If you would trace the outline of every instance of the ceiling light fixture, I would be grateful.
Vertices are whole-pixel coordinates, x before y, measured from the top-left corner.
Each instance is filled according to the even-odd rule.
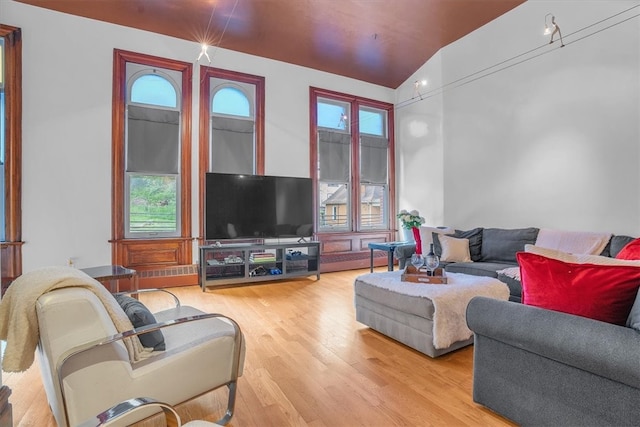
[[[209,64],[211,64],[211,59],[208,53],[208,49],[209,45],[208,40],[209,36],[209,32],[211,25],[218,3],[214,3],[204,35],[203,40],[201,43],[201,50],[196,60],[197,63],[204,55],[207,59]],[[233,16],[239,0],[235,0],[235,2],[231,11],[227,18],[225,25],[219,38],[217,42],[214,47],[213,55],[215,54],[215,50],[219,47],[221,43],[230,21]]]
[[[201,51],[196,61],[197,63],[204,55],[207,59],[209,64],[211,64],[211,60],[208,54],[208,46],[206,43],[202,43],[201,47]]]
[[[548,12],[545,16],[545,24],[544,35],[551,35],[550,39],[549,44],[553,43],[555,34],[557,33],[559,37],[561,43],[561,47],[564,47],[562,36],[559,26],[555,23],[555,16]],[[551,25],[548,25],[548,17],[551,17]]]

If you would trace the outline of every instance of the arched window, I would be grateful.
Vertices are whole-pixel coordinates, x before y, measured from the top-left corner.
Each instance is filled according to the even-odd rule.
[[[200,164],[199,175],[201,189],[205,188],[205,177],[207,172],[221,172],[259,174],[264,174],[264,139],[265,81],[263,77],[210,67],[201,66],[200,71],[200,119],[199,152]],[[238,146],[243,146],[238,156],[234,151],[237,147],[231,142],[238,134],[237,129],[245,129],[248,133],[237,139],[250,141],[249,145],[239,142]],[[200,212],[204,212],[204,191],[201,191],[200,204]],[[204,217],[200,217],[200,234],[204,237]],[[230,135],[230,141],[225,137]],[[209,126],[204,125],[208,120]],[[227,162],[228,157],[233,160]]]
[[[212,78],[210,121],[210,172],[256,174],[256,168],[255,105],[256,93],[256,88],[254,84],[239,82],[232,82],[216,78]]]
[[[131,88],[131,102],[174,108],[177,108],[177,95],[176,90],[170,81],[165,77],[154,74],[145,74],[136,78]]]
[[[245,117],[253,117],[252,110],[249,100],[243,91],[237,88],[227,86],[221,88],[216,91],[213,97],[212,106],[211,110],[213,114],[221,114]]]
[[[180,202],[180,183],[181,179],[180,162],[181,144],[180,73],[136,64],[127,65],[127,74],[128,100],[126,105],[125,198],[125,237],[130,238],[168,237],[179,236],[181,216]]]

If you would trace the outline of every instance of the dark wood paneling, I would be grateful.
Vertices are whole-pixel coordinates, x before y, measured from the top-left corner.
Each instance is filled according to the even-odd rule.
[[[163,266],[169,266],[188,265],[192,264],[191,255],[191,239],[138,240],[131,239],[129,240],[122,240],[113,244],[118,248],[114,255],[114,264],[121,265],[135,269],[153,269]]]
[[[368,247],[368,243],[393,241],[395,231],[379,231],[381,232],[361,233],[323,233],[316,236],[321,243],[321,272],[341,271],[350,269],[367,268],[370,264],[370,251]],[[386,265],[387,261],[386,255],[382,259],[375,253],[374,262],[374,266]]]
[[[321,240],[321,253],[327,253],[348,252],[352,251],[353,247],[352,239],[344,237],[346,238],[331,240]]]
[[[326,1],[322,2],[283,0],[219,0],[215,1],[157,0],[123,1],[119,0],[82,1],[58,0],[16,0],[24,3],[162,34],[320,70],[392,88],[396,88],[443,47],[455,41],[519,5],[526,0],[397,0],[393,2],[352,1]],[[194,44],[192,57],[198,56],[198,46]]]

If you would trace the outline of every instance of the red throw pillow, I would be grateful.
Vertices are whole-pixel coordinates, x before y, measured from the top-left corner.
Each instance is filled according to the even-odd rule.
[[[621,250],[616,256],[617,259],[632,260],[640,260],[640,238],[632,241],[625,245]]]
[[[532,253],[518,252],[517,257],[520,266],[523,297],[521,301],[525,304],[581,316],[624,326],[640,286],[640,267],[619,265],[602,265],[569,263]]]

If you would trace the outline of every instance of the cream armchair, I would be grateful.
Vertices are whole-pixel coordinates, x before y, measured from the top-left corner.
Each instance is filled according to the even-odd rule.
[[[231,319],[219,314],[208,314],[194,308],[180,305],[176,298],[176,307],[153,314],[158,323],[119,334],[103,303],[89,290],[79,287],[68,287],[44,293],[37,299],[36,309],[40,335],[37,353],[40,363],[45,391],[56,421],[61,426],[76,426],[108,407],[139,396],[146,396],[171,405],[175,405],[222,386],[228,386],[228,401],[226,412],[217,423],[226,425],[233,415],[238,377],[242,374],[244,359],[244,342],[239,326]],[[123,340],[158,329],[163,333],[166,350],[152,352],[148,358],[132,363]],[[134,423],[159,411],[157,406],[150,406],[126,415],[119,425]]]
[[[133,412],[149,407],[155,407],[160,408],[163,412],[165,423],[167,427],[219,427],[220,424],[197,420],[191,421],[186,424],[182,424],[182,420],[177,412],[171,405],[148,398],[142,397],[127,400],[112,407],[99,414],[95,417],[83,423],[77,427],[102,427],[122,425],[122,419]]]

